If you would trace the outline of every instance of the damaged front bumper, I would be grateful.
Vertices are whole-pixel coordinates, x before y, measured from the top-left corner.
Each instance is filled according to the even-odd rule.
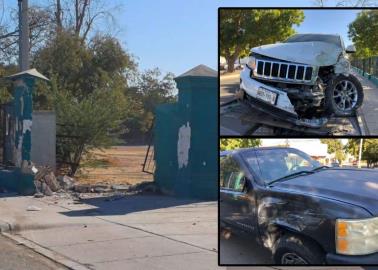
[[[325,125],[329,119],[325,118],[317,118],[309,119],[299,118],[286,92],[278,88],[267,85],[251,78],[251,70],[247,65],[240,74],[240,88],[245,91],[249,105],[259,110],[281,119],[292,123],[296,125],[314,128],[319,128]]]

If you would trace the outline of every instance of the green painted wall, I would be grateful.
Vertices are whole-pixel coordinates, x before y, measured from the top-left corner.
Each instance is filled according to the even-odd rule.
[[[192,70],[188,76],[181,76],[176,79],[178,90],[179,88],[178,101],[176,104],[166,104],[159,106],[156,110],[154,141],[156,166],[155,177],[155,181],[162,189],[171,194],[183,197],[188,197],[204,199],[217,199],[218,193],[218,126],[217,122],[218,104],[218,89],[217,91],[218,80],[216,72],[211,70],[206,67],[201,66]],[[188,122],[190,127],[190,145],[187,165],[179,169],[178,154],[179,128],[188,125]],[[204,69],[209,72],[204,74]]]

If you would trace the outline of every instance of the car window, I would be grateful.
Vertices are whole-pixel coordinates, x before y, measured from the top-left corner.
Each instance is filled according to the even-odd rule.
[[[251,152],[246,152],[243,156],[247,163],[250,168],[266,183],[297,172],[304,171],[309,171],[315,169],[319,165],[314,161],[306,154],[300,151],[294,149],[286,148],[281,149],[269,149],[259,150],[255,153]],[[256,156],[257,158],[257,165],[256,162]]]
[[[244,187],[244,180],[245,182],[244,174],[240,167],[239,163],[233,158],[229,156],[230,157],[222,157],[220,160],[220,187],[230,189],[237,191],[242,191]]]

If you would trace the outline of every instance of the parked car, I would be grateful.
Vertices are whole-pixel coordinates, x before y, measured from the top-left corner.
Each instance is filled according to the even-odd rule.
[[[284,113],[289,117],[308,119],[316,117],[329,117],[330,115],[343,116],[353,115],[363,102],[363,89],[360,82],[351,72],[350,63],[347,58],[347,54],[356,52],[354,44],[345,48],[343,40],[339,35],[319,34],[297,34],[280,43],[259,46],[251,49],[249,60],[241,74],[240,88],[246,93],[245,97],[253,105],[271,113],[280,114]]]
[[[293,148],[263,147],[221,152],[220,157],[220,229],[250,237],[252,241],[256,241],[271,250],[276,264],[355,264],[378,264],[378,171],[365,169],[354,169],[332,168],[322,165],[303,152]]]

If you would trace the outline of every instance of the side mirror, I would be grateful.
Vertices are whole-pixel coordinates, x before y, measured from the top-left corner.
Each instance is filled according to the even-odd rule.
[[[354,45],[349,45],[348,47],[347,45],[346,52],[347,53],[355,53],[356,51],[356,49]]]

